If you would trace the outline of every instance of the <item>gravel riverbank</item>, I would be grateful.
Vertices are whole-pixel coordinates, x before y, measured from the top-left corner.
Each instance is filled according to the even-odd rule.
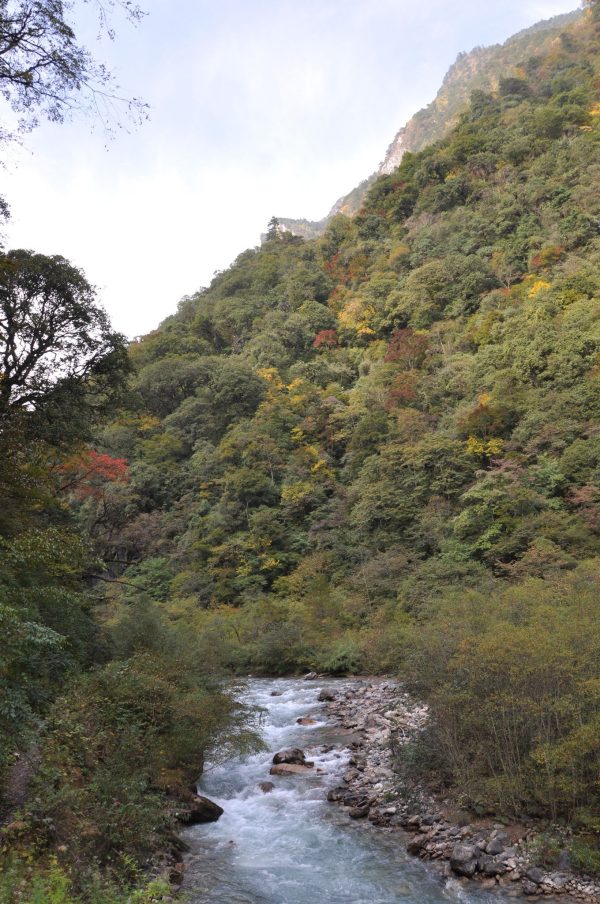
[[[597,881],[575,874],[568,869],[549,871],[538,866],[528,852],[536,830],[517,825],[508,826],[488,820],[479,820],[466,825],[453,822],[446,802],[438,801],[418,786],[401,785],[398,774],[392,769],[394,754],[421,731],[428,719],[427,708],[413,702],[397,683],[383,680],[367,680],[336,692],[323,691],[321,699],[327,700],[329,716],[345,729],[351,729],[358,734],[351,746],[352,755],[341,784],[328,792],[328,799],[347,807],[352,818],[365,818],[385,830],[402,833],[408,852],[425,860],[436,861],[444,873],[483,883],[486,888],[503,887],[509,895],[550,896],[565,895],[596,904],[600,904],[600,885]]]

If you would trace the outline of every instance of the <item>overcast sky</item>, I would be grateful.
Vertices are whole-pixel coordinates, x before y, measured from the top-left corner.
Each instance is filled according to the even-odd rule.
[[[146,332],[175,310],[179,298],[209,283],[214,271],[225,268],[243,249],[256,245],[272,214],[320,219],[337,199],[376,169],[399,126],[433,98],[445,73],[460,51],[501,41],[525,26],[576,7],[578,0],[501,0],[495,4],[478,0],[396,0],[147,0],[148,17],[136,28],[117,20],[117,40],[98,47],[98,55],[110,61],[127,93],[142,96],[151,106],[151,120],[133,133],[120,133],[108,146],[101,129],[90,131],[89,121],[60,125],[46,124],[26,137],[23,148],[9,152],[7,166],[0,173],[0,191],[10,202],[14,216],[8,232],[8,246],[62,254],[83,269],[97,288],[115,326],[131,336]]]

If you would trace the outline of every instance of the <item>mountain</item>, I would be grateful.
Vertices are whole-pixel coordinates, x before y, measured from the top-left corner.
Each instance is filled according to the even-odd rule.
[[[398,167],[374,180],[358,213],[333,218],[320,237],[308,240],[272,229],[261,247],[245,251],[203,291],[183,300],[176,313],[130,349],[135,372],[128,404],[97,436],[98,452],[129,463],[130,480],[84,500],[80,513],[105,560],[121,570],[125,609],[143,587],[145,604],[204,643],[206,654],[235,672],[290,673],[296,670],[398,673],[431,709],[426,747],[412,752],[412,768],[480,813],[562,820],[584,835],[572,849],[572,862],[598,863],[600,856],[584,827],[597,825],[600,734],[600,618],[600,196],[600,5],[582,15],[539,28],[499,49],[461,58],[434,105],[407,132],[424,149],[404,155]],[[476,90],[443,139],[432,141],[442,97],[452,94],[459,74],[506,50],[505,70],[484,65],[491,90]]]
[[[520,74],[522,63],[537,54],[547,53],[566,26],[581,16],[581,10],[577,10],[538,23],[517,33],[502,44],[474,48],[470,53],[461,53],[448,71],[434,100],[426,107],[417,112],[396,134],[377,170],[348,194],[338,199],[326,216],[318,221],[288,218],[278,218],[282,227],[304,238],[313,238],[321,234],[332,217],[339,213],[352,216],[361,208],[370,187],[378,176],[389,174],[398,166],[405,152],[416,153],[428,145],[442,139],[456,124],[460,115],[467,106],[472,92],[478,90],[496,90],[500,76]]]

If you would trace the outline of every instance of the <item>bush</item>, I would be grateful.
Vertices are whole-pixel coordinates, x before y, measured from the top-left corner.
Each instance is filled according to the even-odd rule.
[[[160,879],[141,881],[134,887],[123,889],[102,879],[97,875],[92,878],[84,894],[77,893],[67,872],[55,862],[44,865],[33,865],[29,862],[12,857],[0,873],[0,904],[85,904],[147,904],[165,904],[172,900],[170,885],[165,881]]]
[[[525,814],[572,820],[583,806],[595,811],[600,805],[596,776],[600,767],[600,690],[596,668],[600,657],[600,626],[596,615],[600,573],[597,563],[581,566],[567,575],[544,580],[530,579],[490,598],[478,593],[450,594],[422,613],[406,640],[405,654],[415,689],[430,702],[434,742],[444,769],[458,791],[473,803],[516,816]]]

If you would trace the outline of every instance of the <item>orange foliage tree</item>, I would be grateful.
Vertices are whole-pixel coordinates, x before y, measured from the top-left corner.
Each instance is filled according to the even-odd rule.
[[[98,499],[103,496],[107,483],[125,484],[129,483],[129,468],[126,459],[112,457],[107,454],[97,452],[93,450],[86,450],[69,457],[60,465],[59,472],[64,479],[59,491],[66,493],[70,493],[80,500],[91,498]]]

